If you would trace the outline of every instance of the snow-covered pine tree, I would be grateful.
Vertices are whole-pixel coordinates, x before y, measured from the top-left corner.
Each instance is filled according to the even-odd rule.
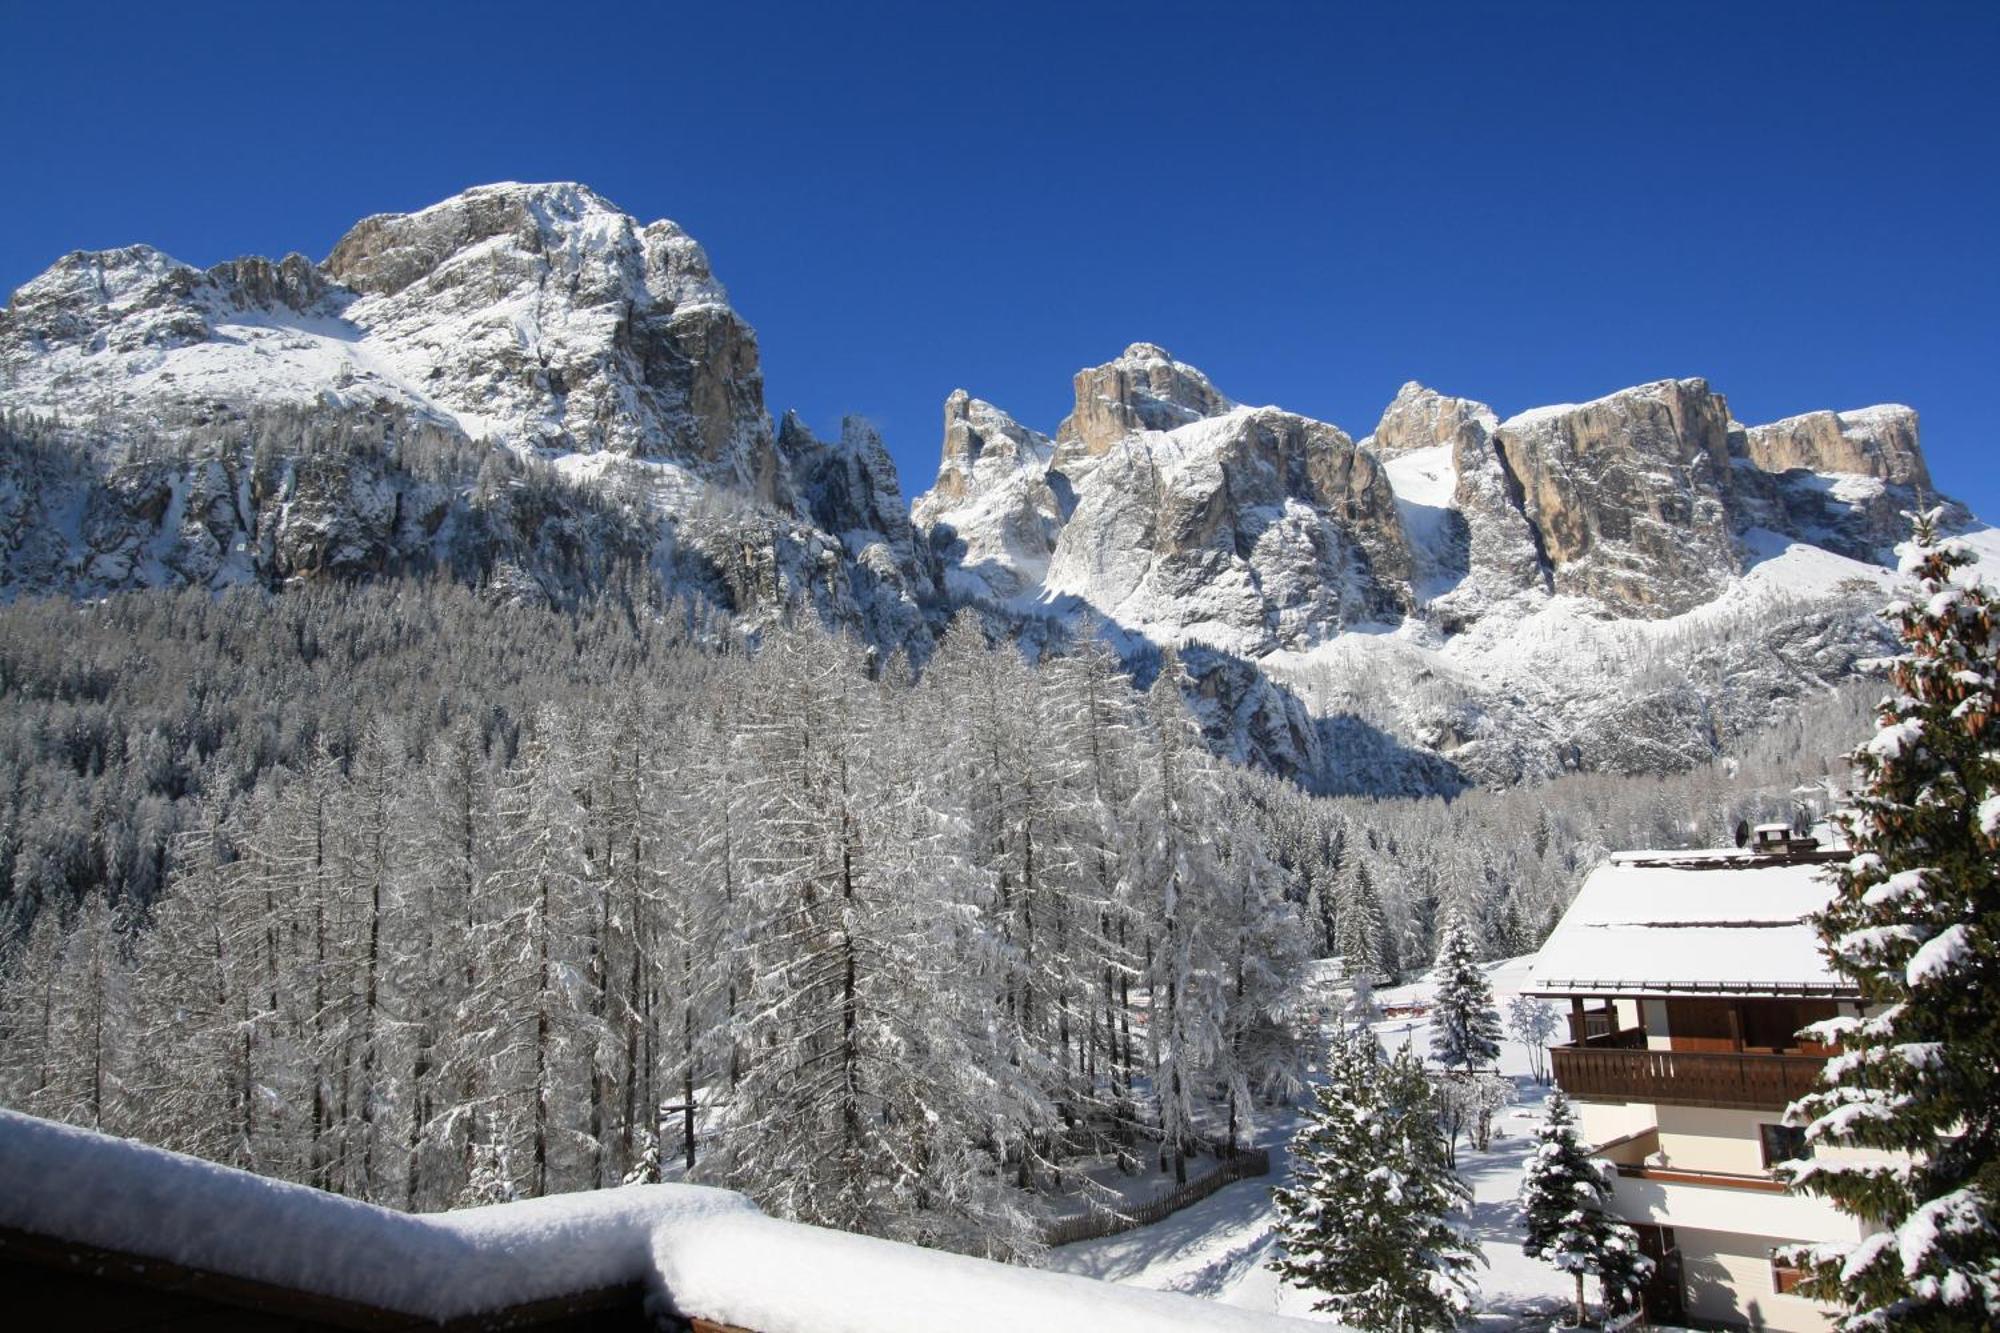
[[[510,911],[503,917],[500,944],[512,950],[498,959],[496,987],[514,1021],[503,1045],[492,1053],[495,1086],[511,1091],[526,1106],[516,1117],[497,1107],[490,1133],[497,1139],[499,1126],[519,1122],[527,1128],[528,1194],[538,1197],[559,1190],[572,1165],[566,1151],[576,1144],[591,1149],[573,1120],[579,1048],[594,1043],[588,981],[579,964],[594,898],[583,840],[587,816],[580,796],[586,786],[571,719],[551,704],[541,708],[501,786],[497,801],[507,832],[497,889]]]
[[[1796,1187],[1829,1199],[1865,1224],[1865,1240],[1804,1247],[1805,1293],[1840,1302],[1843,1330],[1967,1330],[2000,1328],[2000,606],[1961,545],[1939,539],[1933,510],[1916,517],[1915,541],[1902,567],[1918,581],[1913,595],[1888,607],[1905,649],[1890,667],[1895,693],[1882,700],[1877,734],[1851,756],[1860,785],[1851,808],[1840,817],[1855,857],[1839,868],[1834,901],[1814,920],[1833,966],[1859,986],[1867,1012],[1823,1022],[1808,1032],[1841,1048],[1825,1069],[1824,1088],[1793,1105],[1810,1145],[1863,1152],[1816,1155],[1789,1172]]]
[[[1618,1308],[1632,1303],[1651,1270],[1651,1261],[1638,1251],[1636,1235],[1603,1213],[1612,1188],[1604,1165],[1593,1158],[1578,1137],[1571,1105],[1559,1088],[1550,1094],[1544,1121],[1537,1131],[1538,1146],[1527,1162],[1520,1193],[1525,1215],[1524,1253],[1574,1276],[1576,1325],[1587,1322],[1585,1276],[1598,1275],[1607,1306]]]
[[[1228,1103],[1227,1147],[1238,1149],[1240,1132],[1256,1098],[1282,1095],[1288,1103],[1302,1087],[1301,1049],[1289,1019],[1296,1001],[1295,990],[1308,950],[1309,929],[1283,895],[1280,873],[1266,855],[1246,778],[1238,778],[1226,789],[1215,827],[1218,869],[1227,890],[1215,904],[1220,914],[1212,924],[1225,965],[1224,1038],[1216,1071]]]
[[[1340,1017],[1343,1024],[1350,1027],[1367,1029],[1383,1020],[1384,1014],[1375,993],[1375,981],[1371,974],[1363,972],[1354,975],[1342,1005]]]
[[[1142,832],[1129,868],[1150,944],[1147,988],[1149,999],[1147,1035],[1152,1058],[1163,1167],[1170,1166],[1179,1184],[1187,1182],[1186,1157],[1200,1142],[1194,1114],[1198,1090],[1206,1083],[1223,1042],[1223,961],[1216,956],[1210,924],[1217,916],[1214,899],[1221,887],[1211,834],[1221,784],[1216,764],[1184,699],[1182,667],[1170,656],[1147,694],[1147,712],[1152,725],[1151,747],[1131,809],[1131,820]]]
[[[1385,934],[1384,917],[1379,896],[1367,863],[1357,858],[1353,861],[1353,875],[1346,881],[1338,914],[1338,951],[1343,960],[1345,974],[1351,977],[1367,977],[1371,985],[1385,974],[1382,944]]]
[[[1499,1053],[1500,1019],[1494,1004],[1490,982],[1478,963],[1478,948],[1462,916],[1452,914],[1441,933],[1436,964],[1437,990],[1432,1012],[1431,1054],[1443,1064],[1470,1071],[1477,1064],[1496,1060]]]
[[[509,1019],[483,1000],[497,970],[486,966],[493,951],[490,858],[495,835],[491,782],[478,729],[462,718],[432,740],[420,770],[412,774],[407,902],[414,939],[404,942],[400,986],[408,998],[403,1020],[410,1034],[410,1113],[406,1133],[406,1208],[444,1207],[459,1195],[479,1133],[476,1121],[487,1094],[485,1055],[496,1025]]]
[[[1305,1121],[1291,1142],[1292,1181],[1273,1190],[1281,1251],[1269,1266],[1292,1284],[1321,1293],[1313,1307],[1367,1333],[1414,1333],[1451,1329],[1471,1304],[1471,1269],[1479,1256],[1451,1225],[1451,1215],[1470,1201],[1470,1191],[1445,1164],[1427,1077],[1408,1048],[1389,1061],[1371,1032],[1336,1030],[1327,1052],[1325,1082],[1315,1086]]]
[[[626,1185],[661,1183],[662,1175],[658,1135],[642,1124],[635,1133],[635,1144],[632,1164],[622,1178],[622,1183]]]

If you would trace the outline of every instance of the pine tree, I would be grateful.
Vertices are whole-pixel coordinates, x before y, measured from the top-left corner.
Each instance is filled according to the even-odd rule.
[[[1306,1121],[1291,1141],[1292,1180],[1273,1191],[1282,1250],[1269,1266],[1293,1284],[1322,1293],[1313,1308],[1369,1333],[1416,1333],[1453,1328],[1472,1301],[1470,1270],[1480,1256],[1452,1226],[1451,1215],[1470,1202],[1470,1190],[1446,1167],[1428,1080],[1409,1048],[1386,1060],[1372,1033],[1342,1030],[1329,1043],[1326,1083],[1316,1086]]]
[[[1807,1031],[1841,1048],[1825,1069],[1824,1087],[1791,1108],[1814,1148],[1864,1149],[1861,1154],[1819,1155],[1789,1171],[1796,1187],[1830,1199],[1871,1233],[1859,1243],[1805,1246],[1798,1255],[1810,1269],[1802,1291],[1843,1305],[1845,1330],[1973,1330],[2000,1327],[2000,667],[2000,609],[1961,545],[1938,540],[1936,511],[1917,516],[1916,539],[1903,567],[1919,581],[1915,595],[1888,608],[1905,648],[1890,669],[1895,693],[1882,701],[1878,732],[1851,757],[1861,788],[1841,820],[1855,856],[1838,869],[1835,899],[1814,920],[1833,966],[1861,989],[1865,1016],[1836,1018]]]
[[[1531,1258],[1542,1259],[1574,1277],[1577,1326],[1586,1323],[1585,1276],[1597,1274],[1608,1305],[1628,1304],[1651,1271],[1651,1262],[1638,1252],[1635,1233],[1608,1218],[1603,1211],[1612,1190],[1605,1165],[1592,1158],[1578,1137],[1574,1117],[1566,1097],[1559,1088],[1551,1093],[1544,1122],[1537,1131],[1538,1147],[1526,1165],[1520,1194],[1526,1219],[1523,1252]]]
[[[1476,1063],[1496,1061],[1499,1053],[1500,1020],[1493,1001],[1490,981],[1477,962],[1477,947],[1462,917],[1455,913],[1447,922],[1440,939],[1436,965],[1438,988],[1432,1011],[1431,1054],[1442,1063],[1471,1070]]]
[[[1356,860],[1352,879],[1348,881],[1340,908],[1338,950],[1343,960],[1343,969],[1348,977],[1368,977],[1371,984],[1385,973],[1382,944],[1386,932],[1381,904],[1367,863]]]
[[[1221,886],[1209,829],[1215,816],[1220,780],[1216,764],[1185,701],[1180,666],[1170,657],[1147,694],[1147,711],[1154,728],[1151,751],[1130,814],[1144,834],[1130,865],[1135,893],[1149,939],[1147,1038],[1153,1065],[1163,1167],[1171,1167],[1179,1184],[1187,1182],[1186,1158],[1200,1141],[1194,1111],[1198,1092],[1210,1075],[1222,1045],[1223,965],[1206,925],[1217,917],[1215,898]]]

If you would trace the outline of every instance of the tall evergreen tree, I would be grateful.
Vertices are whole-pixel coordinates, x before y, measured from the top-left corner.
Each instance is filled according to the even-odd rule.
[[[1546,1261],[1575,1279],[1575,1322],[1581,1327],[1587,1320],[1585,1276],[1598,1275],[1607,1306],[1623,1306],[1634,1301],[1652,1266],[1638,1250],[1636,1234],[1610,1219],[1603,1211],[1612,1191],[1607,1167],[1592,1156],[1578,1137],[1574,1115],[1564,1094],[1557,1088],[1550,1095],[1544,1120],[1537,1132],[1538,1146],[1527,1162],[1520,1193],[1525,1215],[1524,1254]]]
[[[1313,1307],[1367,1333],[1417,1333],[1451,1329],[1470,1307],[1473,1287],[1470,1271],[1480,1256],[1453,1227],[1450,1217],[1470,1201],[1470,1191],[1447,1166],[1428,1079],[1409,1048],[1387,1060],[1372,1033],[1338,1029],[1328,1048],[1325,1082],[1316,1086],[1305,1122],[1292,1140],[1292,1181],[1273,1190],[1281,1252],[1269,1266],[1293,1284],[1320,1293]]]
[[[1882,701],[1878,732],[1851,756],[1860,784],[1852,807],[1840,817],[1855,856],[1838,869],[1835,899],[1814,919],[1832,965],[1860,988],[1866,1013],[1818,1024],[1815,1035],[1841,1048],[1825,1068],[1824,1087],[1791,1108],[1813,1147],[1875,1151],[1817,1155],[1789,1171],[1796,1187],[1827,1198],[1862,1222],[1870,1234],[1860,1242],[1811,1246],[1800,1255],[1811,1268],[1802,1290],[1840,1303],[1844,1330],[1967,1330],[2000,1328],[2000,607],[1960,545],[1937,538],[1935,511],[1918,516],[1915,542],[1903,568],[1918,580],[1914,594],[1888,608],[1905,648],[1890,670],[1895,692]]]
[[[1368,865],[1356,858],[1352,877],[1347,881],[1339,914],[1338,950],[1343,960],[1344,972],[1351,977],[1367,977],[1371,984],[1386,973],[1383,946],[1386,933],[1382,908]]]
[[[1447,1066],[1456,1065],[1468,1071],[1478,1063],[1495,1061],[1499,1053],[1500,1020],[1493,999],[1490,981],[1478,963],[1478,951],[1471,932],[1461,916],[1450,916],[1441,935],[1435,970],[1438,988],[1432,1011],[1431,1055]]]

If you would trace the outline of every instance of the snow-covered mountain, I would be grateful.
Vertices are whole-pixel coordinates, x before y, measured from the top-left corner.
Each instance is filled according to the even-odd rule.
[[[909,508],[882,440],[858,420],[831,442],[767,413],[756,342],[691,236],[671,222],[639,223],[581,185],[481,186],[416,213],[364,219],[323,260],[244,258],[200,271],[144,246],[66,256],[0,309],[0,594],[92,596],[147,586],[258,584],[442,569],[508,597],[576,598],[610,585],[689,602],[752,630],[794,607],[920,661],[963,607],[1036,652],[1086,633],[1108,637],[1146,676],[1165,647],[1178,652],[1217,745],[1330,790],[1437,791],[1582,767],[1643,770],[1686,765],[1769,716],[1778,701],[1844,678],[1880,640],[1872,616],[1905,510],[1931,494],[1912,410],[1890,406],[1743,427],[1702,380],[1669,380],[1502,420],[1488,407],[1407,384],[1366,439],[1283,409],[1237,405],[1196,369],[1145,343],[1075,377],[1075,409],[1050,437],[961,391],[948,398],[937,482]]]
[[[1911,408],[1886,406],[1743,427],[1703,380],[1661,380],[1584,404],[1540,408],[1503,420],[1487,406],[1407,383],[1365,440],[1278,408],[1240,406],[1159,347],[1136,343],[1115,360],[1077,375],[1075,407],[1050,444],[991,405],[956,392],[948,402],[940,483],[915,503],[952,591],[1033,632],[1048,619],[1095,628],[1126,648],[1176,647],[1199,681],[1212,732],[1239,751],[1344,790],[1431,790],[1459,783],[1507,782],[1578,767],[1641,771],[1685,766],[1768,719],[1780,701],[1843,679],[1882,643],[1874,616],[1910,508],[1934,502]],[[1011,442],[992,463],[984,440]]]
[[[671,221],[641,225],[581,185],[481,186],[414,214],[370,217],[353,227],[324,262],[246,258],[199,271],[146,246],[68,256],[17,292],[0,316],[0,399],[10,434],[0,469],[0,553],[9,589],[86,595],[170,583],[221,584],[448,566],[510,591],[576,596],[631,563],[649,564],[665,585],[752,619],[797,603],[879,639],[920,650],[930,639],[920,608],[933,597],[926,552],[913,542],[887,454],[865,429],[826,445],[795,429],[781,440],[765,410],[755,334],[732,309],[697,243]]]

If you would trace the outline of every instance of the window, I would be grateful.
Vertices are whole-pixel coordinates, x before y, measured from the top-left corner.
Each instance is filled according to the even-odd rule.
[[[1763,1165],[1767,1170],[1786,1160],[1810,1158],[1811,1152],[1803,1128],[1776,1124],[1761,1124],[1759,1128],[1762,1150]]]
[[[1805,1269],[1784,1263],[1774,1251],[1771,1261],[1772,1287],[1775,1294],[1787,1294],[1792,1292],[1806,1276]]]

